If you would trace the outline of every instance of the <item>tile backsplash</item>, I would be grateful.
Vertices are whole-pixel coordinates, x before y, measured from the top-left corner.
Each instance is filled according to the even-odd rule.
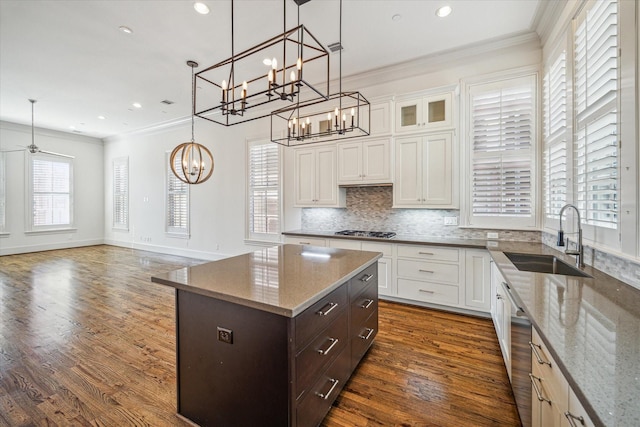
[[[540,232],[494,230],[480,229],[467,229],[454,226],[444,225],[444,217],[459,217],[459,210],[411,209],[392,209],[392,187],[388,186],[378,187],[346,187],[346,208],[306,208],[302,210],[302,228],[310,230],[333,231],[348,229],[383,231],[393,231],[400,235],[414,235],[450,238],[473,239],[487,239],[487,232],[491,231],[499,233],[499,240],[524,241],[540,242]]]

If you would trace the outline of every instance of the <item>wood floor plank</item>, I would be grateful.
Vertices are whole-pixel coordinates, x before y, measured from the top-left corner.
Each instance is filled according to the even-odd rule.
[[[187,426],[191,425],[176,415],[174,290],[150,282],[151,275],[201,263],[197,260],[109,246],[89,247],[0,257],[0,426]],[[519,422],[496,337],[490,320],[381,301],[379,311],[379,332],[375,342],[338,398],[322,425],[326,427],[383,426],[447,427],[518,426]]]

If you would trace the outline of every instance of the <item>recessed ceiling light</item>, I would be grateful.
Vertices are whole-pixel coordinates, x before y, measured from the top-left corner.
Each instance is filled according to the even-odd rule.
[[[125,33],[127,34],[131,34],[133,33],[132,29],[126,26],[120,26],[119,29],[120,31]]]
[[[96,117],[101,120],[105,120],[105,116],[99,115],[101,116]]]
[[[194,3],[194,9],[199,13],[204,15],[209,13],[210,11],[209,7],[205,4],[201,2],[198,2]]]
[[[142,105],[140,104],[141,103],[135,102],[131,105],[134,107],[140,109],[138,108],[142,108]]]
[[[75,126],[71,125],[70,124],[69,129],[74,130],[75,128]]]
[[[398,21],[403,17],[399,14],[395,14],[392,16],[392,20],[395,22]]]
[[[442,18],[447,16],[452,12],[452,8],[450,6],[446,5],[441,7],[436,10],[436,14],[437,16]]]

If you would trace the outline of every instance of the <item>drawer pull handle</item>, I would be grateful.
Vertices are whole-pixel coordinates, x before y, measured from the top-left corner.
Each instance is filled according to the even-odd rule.
[[[367,301],[363,306],[362,304],[361,308],[366,309],[368,309],[373,303],[375,301],[370,299],[365,301]]]
[[[584,418],[581,416],[575,416],[568,411],[564,413],[564,414],[567,419],[568,420],[571,427],[579,427],[575,420],[579,421],[580,425],[584,426],[585,425]]]
[[[435,253],[427,252],[418,252],[419,255],[426,255],[433,256],[434,254]]]
[[[317,393],[317,395],[321,398],[325,400],[327,400],[331,394],[337,386],[339,382],[339,380],[333,378],[329,380],[332,384],[331,388],[329,390],[326,394],[321,393]]]
[[[541,346],[530,341],[529,340],[529,344],[539,364],[546,364],[550,366],[548,367],[552,367],[552,365],[550,362],[543,360],[538,351],[538,349],[542,349],[542,347]]]
[[[363,282],[367,282],[371,280],[374,276],[375,275],[369,274],[368,274],[359,279]]]
[[[310,242],[308,242],[300,241],[299,244],[304,245],[310,245]]]
[[[328,354],[332,349],[339,341],[338,339],[334,338],[329,338],[329,339],[331,342],[330,346],[325,350],[318,349],[318,353],[324,356]]]
[[[553,403],[549,399],[543,396],[535,380],[541,381],[541,379],[537,377],[536,377],[531,373],[529,373],[529,376],[537,396],[538,401],[545,401],[549,403],[549,404]]]
[[[433,271],[428,270],[420,269],[417,271],[424,273],[429,273],[433,274],[435,272]]]
[[[329,306],[327,310],[325,310],[325,307],[328,307],[326,306],[321,309],[321,310],[317,312],[317,314],[322,316],[326,316],[339,305],[336,303],[331,302],[327,305]]]
[[[420,292],[431,294],[433,294],[436,292],[434,291],[422,289],[419,289],[419,293]]]
[[[370,328],[366,328],[365,331],[368,331],[367,335],[359,335],[359,338],[366,340],[367,340],[370,338],[374,331],[374,329]]]

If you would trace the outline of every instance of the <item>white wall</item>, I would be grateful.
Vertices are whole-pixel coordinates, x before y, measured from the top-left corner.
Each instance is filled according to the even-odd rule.
[[[28,154],[26,150],[5,153],[6,177],[6,230],[7,234],[0,237],[0,255],[20,253],[79,246],[83,246],[103,243],[104,199],[103,142],[98,139],[72,134],[35,128],[35,142],[41,149],[75,156],[74,165],[74,231],[43,234],[26,234],[28,217],[26,196],[28,192],[26,177],[26,167]],[[31,143],[31,127],[7,122],[0,122],[0,146],[2,150],[20,149]]]
[[[190,119],[172,126],[108,138],[105,142],[104,168],[105,172],[105,241],[110,244],[211,259],[247,252],[257,248],[245,243],[245,140],[270,137],[270,124],[268,118],[227,128],[196,118],[195,140],[211,150],[215,161],[213,176],[205,183],[191,186],[191,239],[168,237],[164,232],[165,198],[165,153],[180,143],[190,140]],[[358,89],[368,98],[391,97],[395,95],[444,86],[459,84],[461,79],[498,71],[539,64],[541,59],[539,43],[529,37],[519,44],[498,43],[488,56],[484,48],[481,53],[475,48],[468,51],[451,53],[445,58],[418,61],[412,65],[403,64],[396,70],[382,70],[370,73],[358,79],[345,79],[343,89]],[[128,156],[130,172],[130,222],[128,231],[117,231],[112,228],[112,163],[114,159]],[[293,151],[284,147],[285,219],[283,231],[300,228],[300,210],[292,208],[293,182]]]

